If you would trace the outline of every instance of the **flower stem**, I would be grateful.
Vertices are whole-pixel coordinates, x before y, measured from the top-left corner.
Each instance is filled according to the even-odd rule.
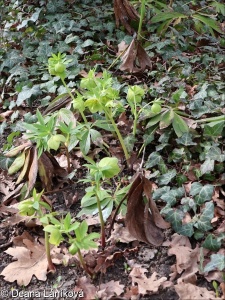
[[[92,277],[93,277],[93,273],[89,270],[85,262],[81,253],[80,249],[78,249],[77,255],[78,253],[79,260],[82,266],[86,273],[87,273]]]
[[[116,133],[121,145],[124,152],[124,154],[127,161],[130,157],[130,155],[129,155],[123,139],[119,130],[115,122],[114,121],[113,117],[108,113],[106,111],[104,112],[108,115],[107,116],[112,124]]]
[[[70,157],[69,152],[67,146],[65,146],[66,155],[67,161],[67,170],[69,174],[71,170],[70,167]]]
[[[101,229],[101,242],[102,248],[105,248],[105,226],[102,212],[100,200],[98,195],[98,191],[100,190],[99,184],[100,183],[96,182],[96,193],[95,191],[97,201],[97,205],[99,214]]]
[[[46,253],[48,264],[48,270],[53,273],[55,273],[56,269],[52,261],[50,251],[49,235],[49,233],[45,231],[45,247]]]
[[[71,92],[71,91],[63,78],[61,78],[61,80],[68,93],[72,99],[74,102],[75,100],[75,99],[72,93]],[[79,110],[80,113],[85,123],[87,123],[87,121],[86,117],[83,112],[84,111]]]
[[[141,3],[141,10],[139,24],[137,38],[138,41],[142,40],[141,39],[141,34],[143,21],[145,12],[145,0],[142,0]]]

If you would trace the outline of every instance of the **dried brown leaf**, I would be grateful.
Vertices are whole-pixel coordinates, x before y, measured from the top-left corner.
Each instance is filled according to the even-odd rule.
[[[131,235],[137,238],[137,240],[142,241],[146,243],[158,246],[162,243],[164,238],[163,233],[160,228],[168,228],[170,224],[163,220],[156,206],[151,197],[151,183],[144,177],[139,173],[136,178],[132,184],[130,190],[128,194],[127,203],[127,207],[126,224],[129,231]],[[143,200],[143,191],[147,199],[146,205]]]
[[[87,300],[94,299],[95,294],[96,296],[97,289],[91,282],[90,278],[87,278],[85,275],[77,280],[76,286],[74,290],[77,292],[80,292],[78,291],[83,290],[84,294],[83,300]]]
[[[191,300],[195,299],[197,300],[216,299],[215,294],[213,291],[209,291],[205,288],[203,287],[199,287],[189,283],[181,283],[174,286],[176,291],[180,298],[178,299],[183,300],[187,300],[185,299]],[[217,299],[219,299],[218,297]]]
[[[121,71],[127,71],[131,73],[141,73],[145,71],[143,70],[149,69],[153,68],[152,67],[151,59],[150,58],[144,49],[139,42],[135,39],[133,39],[130,45],[125,52],[121,57],[122,61],[120,68]]]
[[[147,270],[143,268],[133,268],[129,275],[132,279],[132,283],[135,284],[135,283],[138,284],[138,290],[140,294],[145,295],[147,292],[156,293],[163,282],[164,282],[168,279],[165,277],[164,277],[157,279],[158,274],[155,271],[150,278],[147,278],[144,273],[148,271]]]
[[[24,143],[23,144],[16,147],[11,150],[4,155],[7,157],[13,157],[15,156],[21,151],[28,147],[31,147],[32,145],[33,144],[29,141]]]
[[[38,172],[42,183],[46,191],[50,191],[52,187],[52,181],[54,170],[53,164],[46,154],[45,155],[44,151],[38,160]]]
[[[114,229],[112,233],[111,234],[110,239],[109,237],[108,241],[112,240],[117,241],[119,241],[123,243],[129,243],[137,239],[131,235],[126,227],[125,227],[121,224],[114,223]]]
[[[115,296],[120,296],[124,291],[124,285],[123,285],[119,283],[121,282],[112,280],[106,283],[100,284],[100,289],[96,294],[96,296],[103,300],[107,300],[111,298],[111,297],[117,295]]]
[[[1,202],[5,205],[8,205],[13,199],[14,198],[18,197],[20,194],[20,192],[24,184],[25,183],[22,183],[20,184],[11,192],[3,198],[3,202]]]
[[[54,168],[53,167],[53,172],[54,176],[64,177],[67,176],[68,173],[67,172],[64,168],[61,167],[53,155],[52,155],[48,152],[46,151],[45,153],[48,158],[51,162]]]
[[[114,11],[116,20],[116,24],[117,28],[121,23],[123,25],[130,35],[134,33],[134,29],[130,26],[131,21],[137,21],[139,18],[139,16],[137,12],[134,8],[128,1],[129,0],[114,0]]]
[[[11,263],[2,271],[1,275],[4,276],[4,280],[11,282],[14,282],[16,279],[18,286],[27,286],[30,282],[34,274],[38,278],[36,279],[44,281],[48,278],[46,276],[47,274],[47,270],[48,264],[45,252],[45,248],[42,244],[32,241],[28,239],[23,239],[23,244],[27,247],[22,247],[8,248],[5,252],[10,255],[14,257],[17,261]]]
[[[32,147],[31,152],[31,163],[28,175],[28,189],[26,195],[27,196],[33,188],[36,182],[37,175],[38,171],[38,162],[37,149],[36,147]]]

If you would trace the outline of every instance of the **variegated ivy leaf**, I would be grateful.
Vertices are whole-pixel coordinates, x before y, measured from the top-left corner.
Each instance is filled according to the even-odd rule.
[[[171,210],[167,211],[165,219],[172,224],[173,229],[177,232],[180,230],[181,230],[182,225],[182,221],[184,214],[181,210],[177,209],[169,209]]]
[[[207,201],[212,199],[212,197],[214,189],[213,185],[207,184],[203,186],[199,183],[198,182],[194,182],[191,187],[190,195],[193,196],[195,196],[195,200],[198,205],[199,205]]]
[[[177,173],[175,169],[173,169],[173,170],[166,173],[162,175],[158,178],[158,181],[159,185],[166,185],[170,183],[172,179],[176,176]]]
[[[209,272],[213,270],[219,269],[221,272],[225,267],[225,255],[223,254],[219,254],[219,253],[217,254],[212,254],[211,257],[211,261],[205,266],[204,271],[205,272]]]
[[[177,143],[180,144],[187,146],[196,145],[196,143],[192,141],[192,137],[191,133],[187,132],[185,133],[180,137],[176,139]]]
[[[195,224],[194,226],[200,230],[206,232],[211,229],[212,229],[211,221],[214,215],[214,204],[211,202],[207,202],[205,205],[205,207],[202,214],[198,220]]]
[[[200,169],[202,175],[206,173],[208,173],[214,170],[214,165],[215,161],[208,158],[201,166]]]
[[[225,161],[225,153],[222,153],[220,148],[216,146],[212,146],[208,151],[206,154],[206,158],[220,162],[221,162]]]
[[[215,251],[219,250],[221,246],[221,241],[218,240],[214,235],[210,234],[206,237],[206,238],[203,244],[202,243],[202,247],[203,247],[210,250]]]
[[[158,152],[152,152],[149,156],[146,163],[146,168],[150,168],[157,165],[163,161],[162,157],[161,156]]]

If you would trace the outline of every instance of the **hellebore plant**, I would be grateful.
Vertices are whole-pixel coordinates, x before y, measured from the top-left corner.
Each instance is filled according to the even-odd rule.
[[[48,68],[49,74],[54,76],[58,76],[61,80],[68,93],[73,100],[75,99],[70,89],[67,84],[66,85],[65,79],[67,76],[67,69],[66,71],[67,65],[72,61],[66,59],[66,54],[64,54],[58,53],[57,55],[53,54],[51,55],[53,56],[48,59]],[[84,114],[83,110],[78,108],[79,111],[85,123],[87,123],[87,120],[85,115]]]
[[[115,114],[117,110],[122,109],[121,104],[116,100],[119,96],[119,91],[113,87],[112,77],[108,72],[104,71],[101,78],[95,77],[95,70],[90,70],[86,78],[83,78],[80,83],[80,86],[83,90],[82,94],[77,93],[77,98],[75,98],[73,104],[76,109],[84,110],[85,108],[89,109],[91,113],[104,113],[106,119],[110,125],[112,125],[113,129],[115,132],[123,149],[126,160],[130,157],[126,147],[122,136],[114,120]]]
[[[42,202],[42,198],[43,190],[41,193],[37,193],[35,189],[33,191],[33,195],[32,197],[27,199],[20,202],[18,207],[20,216],[21,215],[30,216],[30,217],[39,219],[43,226],[44,227],[48,224],[48,217],[46,216],[51,216],[53,219],[53,215],[46,215],[45,212],[46,210],[50,212],[52,212],[52,210],[49,204],[43,201]],[[51,258],[50,247],[49,235],[48,232],[45,232],[45,247],[48,264],[48,269],[49,271],[54,273],[55,271],[56,270]],[[43,217],[46,220],[42,220]],[[47,220],[47,224],[46,223]]]
[[[69,251],[72,255],[78,254],[79,260],[83,268],[89,275],[93,275],[87,267],[81,253],[82,248],[86,250],[93,248],[98,248],[97,244],[93,240],[101,236],[97,233],[93,233],[87,234],[88,226],[85,220],[81,223],[73,221],[69,212],[65,217],[59,220],[55,217],[56,213],[52,212],[50,205],[42,200],[43,191],[37,194],[35,188],[33,191],[33,197],[22,201],[19,205],[19,214],[29,216],[33,218],[37,218],[41,223],[44,229],[45,235],[45,246],[48,264],[48,268],[50,272],[55,272],[55,267],[52,262],[50,250],[50,244],[58,246],[61,242],[65,241],[70,244]],[[47,209],[48,213],[45,213]]]
[[[90,202],[90,200],[93,205],[97,202],[97,209],[99,216],[101,228],[101,244],[104,249],[105,245],[105,224],[104,226],[105,220],[103,214],[103,210],[110,196],[102,187],[103,182],[117,175],[120,171],[117,158],[113,157],[106,157],[102,159],[97,163],[90,159],[91,158],[85,157],[89,163],[84,165],[89,169],[90,178],[84,180],[82,182],[91,183],[91,187],[87,189],[87,193],[84,201]],[[112,198],[111,200],[112,206],[113,204]]]

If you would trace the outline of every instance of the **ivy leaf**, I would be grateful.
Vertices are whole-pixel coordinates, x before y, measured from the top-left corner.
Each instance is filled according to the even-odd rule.
[[[180,144],[187,146],[195,145],[198,143],[193,142],[192,139],[192,135],[188,132],[185,133],[180,137],[176,139],[177,143]]]
[[[149,156],[148,158],[145,166],[147,167],[145,168],[152,168],[152,167],[157,165],[163,161],[161,155],[157,152],[152,152]]]
[[[40,87],[37,85],[35,85],[31,88],[27,86],[24,86],[22,90],[18,95],[18,97],[16,101],[17,106],[20,106],[23,102],[24,100],[28,99],[33,95],[37,96],[36,95],[40,94]]]
[[[212,199],[213,192],[214,190],[214,186],[209,184],[207,184],[203,186],[202,187],[199,191],[197,196],[196,194],[195,200],[198,205],[202,204],[207,201]]]
[[[202,184],[198,182],[194,182],[191,186],[190,195],[193,196],[197,195],[201,190],[202,188]]]
[[[14,158],[7,157],[2,155],[0,155],[0,168],[3,169],[7,170],[14,160]]]
[[[225,267],[225,255],[221,254],[212,254],[211,256],[211,260],[204,268],[204,272],[209,272],[213,270],[219,269],[221,272]]]
[[[182,227],[176,232],[184,236],[186,236],[191,237],[194,233],[193,225],[192,223],[189,223],[182,225]]]
[[[172,224],[174,230],[177,232],[180,230],[181,230],[182,225],[182,221],[184,214],[181,210],[175,209],[170,209],[167,213],[165,219]]]
[[[224,127],[225,122],[223,121],[217,121],[215,122],[211,122],[207,124],[204,125],[204,135],[212,137],[216,137],[221,136],[222,132],[222,131]]]
[[[220,148],[216,146],[212,146],[208,151],[206,154],[206,158],[210,158],[209,159],[221,162],[225,161],[225,154],[222,154],[221,150]]]
[[[207,202],[205,205],[205,207],[202,214],[197,222],[194,226],[200,230],[207,232],[208,230],[212,229],[211,221],[214,215],[214,204],[211,202]]]
[[[221,241],[217,241],[219,240],[214,236],[215,235],[209,234],[206,238],[203,244],[201,245],[205,248],[210,250],[215,251],[219,250],[221,246]]]
[[[176,175],[177,174],[175,169],[173,169],[173,170],[166,173],[162,175],[158,178],[158,181],[159,185],[166,185],[171,182],[171,181]]]
[[[201,166],[200,169],[202,175],[206,173],[208,173],[214,170],[214,165],[215,161],[208,158]]]
[[[81,45],[83,48],[88,47],[94,44],[94,41],[90,39],[88,39]]]

